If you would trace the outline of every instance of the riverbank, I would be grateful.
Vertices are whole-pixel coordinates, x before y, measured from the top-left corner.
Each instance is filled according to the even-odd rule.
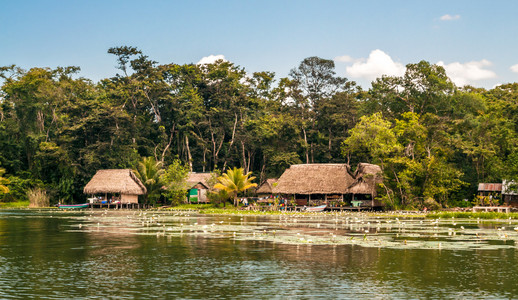
[[[463,212],[441,211],[436,212],[431,212],[426,214],[426,218],[452,218],[475,219],[518,219],[518,213],[514,212],[509,213],[497,212]]]
[[[367,211],[361,212],[319,212],[289,211],[269,210],[265,211],[255,210],[246,210],[229,205],[218,209],[211,204],[183,204],[175,207],[159,208],[154,208],[150,210],[180,211],[193,212],[210,215],[234,215],[238,216],[255,215],[278,215],[303,214],[338,215],[359,215],[377,217],[400,218],[445,219],[449,218],[470,219],[492,219],[496,220],[511,219],[518,219],[518,213],[486,212],[474,212],[466,211],[462,212],[448,211],[433,211],[429,212],[411,211],[394,211],[372,212]],[[29,201],[20,201],[16,202],[0,202],[0,209],[28,209],[29,205]],[[55,207],[48,207],[54,209],[59,209]]]
[[[30,201],[18,201],[16,202],[0,202],[0,209],[9,209],[24,208],[28,208],[30,203],[28,202]]]
[[[201,214],[228,215],[274,215],[297,214],[326,214],[330,215],[351,214],[351,215],[358,214],[377,217],[408,218],[427,218],[431,219],[448,218],[475,219],[518,219],[518,213],[484,212],[470,212],[434,211],[429,212],[411,211],[395,211],[373,212],[321,212],[317,213],[307,212],[266,211],[246,210],[241,209],[230,206],[223,208],[215,208],[209,204],[187,204],[167,209],[174,211],[194,211]]]

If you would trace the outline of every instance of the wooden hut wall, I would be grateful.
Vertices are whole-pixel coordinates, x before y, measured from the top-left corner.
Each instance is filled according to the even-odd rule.
[[[201,202],[208,202],[207,193],[207,189],[198,189],[198,201]]]
[[[126,194],[121,194],[121,203],[138,203],[138,195]]]

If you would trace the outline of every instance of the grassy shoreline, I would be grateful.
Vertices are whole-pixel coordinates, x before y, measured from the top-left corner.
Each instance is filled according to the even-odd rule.
[[[469,212],[441,211],[419,212],[421,211],[395,211],[373,212],[326,212],[322,213],[293,211],[265,211],[243,210],[230,205],[222,208],[217,208],[210,204],[184,204],[178,206],[166,208],[155,208],[151,210],[172,211],[188,211],[202,214],[217,215],[256,215],[260,216],[269,215],[304,214],[319,214],[332,216],[337,214],[344,215],[351,215],[360,214],[377,217],[394,218],[423,218],[437,219],[441,218],[478,219],[518,219],[518,212],[507,213],[497,212]],[[28,209],[29,205],[29,201],[20,201],[16,202],[0,202],[0,209]]]
[[[518,219],[518,213],[516,212],[507,213],[499,212],[462,212],[442,211],[437,212],[431,212],[426,215],[427,218],[457,218],[480,219]]]
[[[514,212],[510,213],[492,212],[468,212],[440,211],[421,212],[419,211],[386,211],[382,212],[361,212],[364,214],[380,217],[405,218],[431,218],[435,219],[442,218],[479,219],[518,219],[518,213]],[[202,214],[249,215],[272,215],[295,214],[316,214],[311,212],[271,211],[255,211],[241,210],[232,206],[230,206],[223,208],[215,208],[209,204],[190,204],[169,208],[168,209],[172,211],[195,211]],[[357,212],[345,212],[339,214],[357,214]],[[327,212],[326,214],[331,215],[338,214],[338,212]]]
[[[22,208],[28,208],[30,203],[28,202],[30,201],[17,201],[15,202],[0,202],[0,209],[5,209]]]

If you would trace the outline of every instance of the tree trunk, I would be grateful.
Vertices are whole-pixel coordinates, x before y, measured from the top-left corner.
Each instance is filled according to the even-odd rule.
[[[205,168],[207,165],[207,150],[204,145],[203,150],[203,173],[205,173]]]
[[[187,151],[188,159],[189,169],[191,173],[193,169],[192,158],[191,153],[189,145],[189,140],[187,135],[185,135],[185,140]]]
[[[314,144],[312,143],[310,144],[311,154],[311,163],[314,163]]]
[[[213,150],[212,152],[213,156],[213,162],[214,166],[213,169],[216,169],[217,167],[218,160],[218,156],[223,144],[225,137],[225,133],[223,130],[221,139],[219,142],[219,146],[215,136],[214,131],[212,127],[210,121],[209,123],[209,127],[211,135],[212,146]],[[223,168],[222,171],[224,170]]]
[[[332,145],[332,132],[330,127],[328,130],[329,136],[328,147],[330,155],[331,155]]]
[[[248,172],[247,160],[246,159],[245,146],[243,141],[241,141],[242,150],[243,164],[244,173],[247,174]]]
[[[306,132],[305,128],[301,128],[303,129],[305,145],[306,164],[309,164],[309,152],[307,138]]]
[[[230,152],[235,140],[235,136],[238,119],[238,117],[236,113],[235,115],[235,120],[232,133],[232,136],[229,144],[228,151],[227,155],[226,155],[223,167],[222,171],[223,170],[225,170],[227,163],[228,155]]]
[[[265,179],[265,166],[266,168],[265,159],[265,155],[263,154],[262,166],[259,179],[260,179],[259,182],[263,182]]]

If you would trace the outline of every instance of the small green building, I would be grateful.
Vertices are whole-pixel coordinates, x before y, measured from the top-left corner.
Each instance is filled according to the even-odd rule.
[[[195,172],[189,174],[189,176],[187,180],[187,184],[189,189],[189,196],[188,194],[189,199],[188,199],[190,203],[208,203],[209,201],[207,197],[207,193],[210,189],[208,182],[213,175],[210,173],[193,173]]]

